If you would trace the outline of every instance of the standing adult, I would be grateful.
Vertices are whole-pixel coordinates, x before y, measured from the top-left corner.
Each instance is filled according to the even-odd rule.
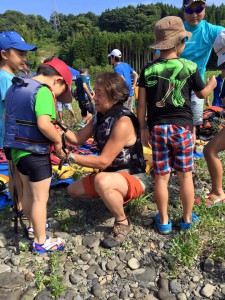
[[[122,62],[121,61],[122,54],[120,50],[116,49],[115,49],[107,56],[111,58],[111,63],[114,67],[114,71],[120,75],[121,75],[123,79],[124,79],[129,90],[129,96],[128,100],[124,103],[125,106],[132,111],[133,111],[134,97],[134,88],[135,88],[137,84],[138,74],[134,70],[128,63]],[[132,76],[133,78],[133,83],[132,80]]]
[[[83,68],[80,69],[80,74],[75,81],[75,83],[77,90],[77,97],[81,113],[82,118],[81,125],[84,126],[90,121],[94,112],[93,95],[94,94],[90,84],[90,81],[88,77],[87,69]]]
[[[185,48],[180,57],[186,59],[191,60],[197,64],[200,74],[204,82],[204,75],[209,58],[216,38],[219,34],[224,28],[222,26],[214,25],[204,20],[205,14],[206,4],[206,0],[183,0],[184,27],[188,31],[192,33],[192,37],[185,43]],[[193,115],[194,130],[193,128],[194,137],[196,134],[196,126],[203,124],[203,117],[204,99],[199,99],[192,90],[191,103]]]

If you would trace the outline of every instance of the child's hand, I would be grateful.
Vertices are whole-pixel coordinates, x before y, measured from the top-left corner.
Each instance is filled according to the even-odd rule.
[[[143,146],[149,147],[150,135],[149,130],[147,129],[143,129],[140,131],[141,135],[141,141]]]
[[[211,76],[213,77],[207,79],[207,85],[211,85],[213,89],[217,86],[217,83],[215,75]]]
[[[65,157],[66,155],[64,151],[62,149],[62,142],[56,142],[58,143],[54,143],[54,151],[56,156],[60,158]]]

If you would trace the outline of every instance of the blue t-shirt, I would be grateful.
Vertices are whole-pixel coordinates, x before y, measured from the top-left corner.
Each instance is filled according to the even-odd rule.
[[[134,94],[134,92],[132,88],[132,84],[131,75],[134,71],[129,64],[125,63],[126,62],[121,62],[114,67],[114,71],[124,77],[126,84],[129,90],[129,96],[133,96]]]
[[[186,21],[184,21],[184,26],[186,30],[192,33],[192,37],[185,43],[185,47],[183,52],[181,53],[180,57],[183,58],[194,61],[197,65],[201,76],[204,81],[204,75],[206,68],[213,46],[215,39],[224,28],[221,26],[209,24],[206,20],[202,20],[198,25],[193,27],[188,25]]]
[[[5,106],[4,102],[6,93],[8,89],[12,84],[12,78],[15,76],[4,70],[0,70],[0,148],[3,148],[4,141],[5,127]]]

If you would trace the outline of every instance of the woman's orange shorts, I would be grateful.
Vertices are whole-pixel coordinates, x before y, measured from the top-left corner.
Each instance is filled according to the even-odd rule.
[[[140,182],[140,180],[126,172],[121,172],[123,171],[117,173],[121,174],[126,180],[128,185],[128,191],[126,196],[124,200],[124,203],[126,203],[133,199],[135,199],[139,197],[143,194],[144,190]],[[99,198],[99,194],[96,191],[94,185],[94,179],[97,174],[98,173],[93,173],[83,178],[82,180],[85,191],[90,198]]]

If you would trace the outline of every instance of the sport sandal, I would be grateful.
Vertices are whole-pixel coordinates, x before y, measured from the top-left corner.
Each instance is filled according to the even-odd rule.
[[[27,218],[23,212],[23,210],[18,210],[16,216],[15,215],[12,217],[12,221],[14,221],[17,216],[18,221],[19,220],[21,219],[22,220],[27,220]],[[13,211],[13,208],[12,209]]]
[[[27,230],[28,234],[28,238],[30,239],[34,239],[34,228],[32,227],[28,227]],[[50,224],[47,220],[46,222],[46,229],[47,231],[50,227]]]
[[[33,242],[32,248],[32,252],[35,253],[42,254],[50,252],[62,251],[64,249],[67,242],[68,241],[63,242],[63,239],[59,238],[59,237],[53,242],[51,237],[47,236],[46,235],[46,239],[45,243],[41,244],[40,244]]]
[[[155,216],[155,220],[157,229],[159,232],[160,233],[165,235],[168,234],[172,231],[172,222],[169,218],[168,220],[168,224],[161,224],[160,221],[160,215],[159,213]]]
[[[198,221],[199,217],[194,213],[192,213],[192,222],[188,223],[184,222],[183,216],[181,219],[180,224],[181,229],[186,230],[187,230],[191,227]]]
[[[128,221],[128,225],[121,224],[120,222],[125,221],[127,218],[126,219],[119,221],[115,221],[112,233],[106,238],[102,241],[101,245],[106,248],[111,248],[116,247],[122,243],[124,241],[131,230],[132,229],[132,225],[130,223],[129,218]]]

